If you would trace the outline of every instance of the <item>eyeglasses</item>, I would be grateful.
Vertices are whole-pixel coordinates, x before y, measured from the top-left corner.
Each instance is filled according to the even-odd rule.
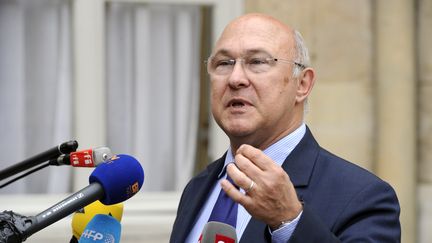
[[[302,69],[304,69],[307,67],[305,65],[297,62],[286,59],[283,59],[271,57],[260,57],[250,56],[250,57],[231,59],[223,58],[211,57],[206,61],[207,65],[207,70],[209,74],[220,75],[227,75],[231,74],[237,61],[241,62],[243,69],[255,74],[267,72],[273,67],[275,66],[277,62],[284,62],[293,64]]]

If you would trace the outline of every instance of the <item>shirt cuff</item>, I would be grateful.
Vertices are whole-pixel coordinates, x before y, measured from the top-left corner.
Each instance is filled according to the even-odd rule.
[[[303,211],[301,211],[297,217],[290,222],[288,223],[283,224],[281,227],[276,230],[272,232],[270,228],[268,228],[272,238],[272,243],[286,243],[291,237],[296,227],[301,216]]]

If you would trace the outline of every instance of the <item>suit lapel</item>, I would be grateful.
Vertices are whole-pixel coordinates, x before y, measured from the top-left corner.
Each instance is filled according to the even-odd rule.
[[[184,242],[193,227],[193,225],[211,190],[214,184],[217,179],[219,173],[223,167],[224,163],[225,156],[224,156],[208,166],[204,172],[197,176],[191,184],[189,189],[189,194],[193,194],[196,196],[189,196],[184,199],[188,201],[182,202],[182,209],[180,213],[177,217],[179,221],[175,223],[178,230],[176,242]]]
[[[295,187],[306,187],[309,183],[317,158],[319,151],[319,146],[318,144],[312,135],[308,127],[306,127],[306,132],[303,138],[295,148],[286,159],[283,164],[282,167],[288,174],[291,180]]]

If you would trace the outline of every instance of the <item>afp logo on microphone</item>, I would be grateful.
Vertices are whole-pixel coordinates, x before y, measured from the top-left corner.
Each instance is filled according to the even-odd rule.
[[[103,233],[98,232],[94,230],[86,229],[82,234],[80,239],[86,239],[85,243],[86,242],[97,242],[112,243],[116,243],[115,238],[112,234],[108,234],[104,235]],[[81,240],[80,241],[81,243]]]

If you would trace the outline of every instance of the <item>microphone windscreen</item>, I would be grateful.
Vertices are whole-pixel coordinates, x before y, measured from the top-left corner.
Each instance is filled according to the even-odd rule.
[[[93,158],[95,165],[96,166],[97,166],[113,157],[114,155],[108,147],[98,147],[93,149]]]
[[[71,226],[72,226],[72,230],[73,236],[77,239],[79,239],[84,230],[86,226],[93,217],[98,214],[102,214],[109,215],[113,217],[120,222],[122,218],[123,212],[123,205],[122,203],[111,205],[104,205],[98,200],[94,202],[77,211],[73,214]]]
[[[204,227],[201,238],[201,243],[213,243],[217,242],[232,243],[237,243],[237,237],[235,228],[230,225],[224,223],[212,221],[209,221]]]
[[[102,187],[104,191],[104,197],[100,200],[102,203],[107,205],[114,204],[125,201],[137,193],[142,186],[144,179],[144,171],[141,165],[134,157],[123,154],[114,156],[104,163],[98,166],[92,173],[89,178],[89,183],[99,183]]]
[[[99,242],[104,243],[116,243],[120,242],[121,225],[116,219],[110,216],[103,214],[99,214],[94,216],[92,220],[88,223],[81,236],[78,243],[95,243]]]

